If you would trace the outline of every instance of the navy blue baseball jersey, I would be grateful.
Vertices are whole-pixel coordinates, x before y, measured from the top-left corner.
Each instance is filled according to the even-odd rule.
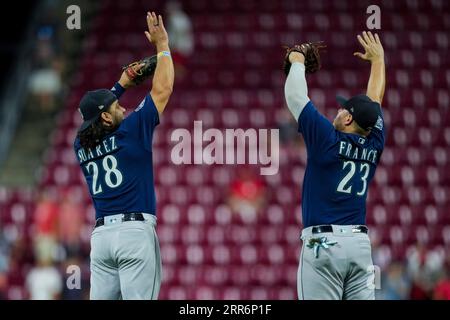
[[[366,202],[368,187],[373,177],[384,147],[385,139],[385,131],[381,109],[377,123],[369,135],[365,137],[355,134],[341,132],[335,129],[331,122],[318,112],[310,100],[301,113],[298,120],[299,132],[303,135],[307,151],[307,164],[304,177],[302,199],[302,218],[304,227],[326,224],[349,225],[365,225],[366,211]]]
[[[100,144],[93,149],[86,150],[80,146],[79,139],[75,138],[74,149],[85,177],[96,212],[96,218],[116,214],[138,212],[156,214],[156,202],[154,184],[152,158],[152,141],[154,129],[159,123],[159,115],[151,96],[147,95],[137,108],[127,117],[121,123],[117,130],[105,136]]]

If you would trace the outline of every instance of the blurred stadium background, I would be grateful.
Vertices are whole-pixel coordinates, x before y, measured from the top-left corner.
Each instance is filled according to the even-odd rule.
[[[2,25],[1,53],[0,138],[0,299],[87,299],[89,291],[89,241],[94,219],[93,208],[72,149],[73,138],[80,121],[77,104],[87,89],[110,87],[117,81],[123,64],[155,52],[144,36],[146,10],[164,13],[177,70],[174,93],[157,129],[153,148],[158,207],[158,232],[162,252],[164,276],[160,294],[160,299],[297,299],[296,282],[301,224],[301,185],[306,161],[304,146],[284,102],[282,64],[284,52],[281,46],[307,40],[324,40],[329,47],[323,58],[323,70],[308,78],[310,97],[325,115],[332,119],[336,112],[335,94],[348,95],[365,92],[370,66],[351,56],[358,48],[356,34],[366,28],[366,8],[372,4],[380,5],[382,23],[380,33],[385,48],[387,64],[387,87],[384,102],[384,112],[388,132],[387,145],[370,191],[367,207],[367,220],[373,245],[373,261],[381,269],[381,289],[376,291],[379,299],[450,299],[450,171],[448,167],[450,160],[450,62],[448,55],[450,36],[450,4],[447,0],[355,1],[191,0],[181,1],[181,8],[163,1],[45,1],[27,7],[15,3],[17,25]],[[281,137],[280,172],[273,176],[258,176],[258,166],[204,165],[173,165],[170,160],[172,130],[178,128],[193,129],[193,120],[202,120],[204,128],[279,128]],[[122,104],[130,109],[137,105],[151,85],[149,80],[145,85],[125,93]],[[77,3],[81,9],[81,30],[68,30],[66,7]],[[66,283],[68,265],[78,265],[81,269],[81,289],[68,290]]]

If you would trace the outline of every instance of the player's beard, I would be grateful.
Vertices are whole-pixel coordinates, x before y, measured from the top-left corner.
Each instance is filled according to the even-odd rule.
[[[108,126],[109,127],[104,126],[104,129],[106,132],[108,134],[118,129],[123,119],[117,118],[115,117],[113,120],[113,121],[112,125]]]
[[[115,121],[115,125],[116,127],[120,126],[120,125],[124,118],[124,116],[121,112],[120,114],[117,114]]]
[[[122,112],[118,111],[116,111],[114,115],[113,121],[113,125],[111,129],[108,131],[115,131],[120,125],[124,118],[124,114]]]

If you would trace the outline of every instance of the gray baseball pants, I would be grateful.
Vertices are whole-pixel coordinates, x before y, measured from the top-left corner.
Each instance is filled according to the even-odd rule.
[[[375,276],[371,253],[370,239],[366,233],[356,232],[352,225],[332,225],[334,232],[312,234],[312,227],[303,229],[301,237],[303,242],[300,257],[297,281],[298,296],[300,300],[375,300],[374,284]]]
[[[131,221],[121,222],[121,214],[105,217],[105,225],[95,228],[91,237],[91,281],[90,300],[116,300],[120,299],[127,300],[157,300],[161,282],[161,263],[159,242],[155,231],[156,223],[156,216],[144,213],[145,221]]]

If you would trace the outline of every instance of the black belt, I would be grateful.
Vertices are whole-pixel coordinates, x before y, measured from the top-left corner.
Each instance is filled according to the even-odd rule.
[[[142,213],[125,213],[127,214],[122,214],[121,222],[128,221],[145,221],[145,219]],[[96,220],[95,226],[94,228],[105,225],[104,224],[104,217],[101,217]]]
[[[332,233],[333,231],[333,227],[330,225],[323,225],[319,226],[314,226],[312,229],[312,233]],[[361,225],[359,226],[355,226],[352,228],[352,232],[357,233],[368,233],[368,228],[365,226]]]

